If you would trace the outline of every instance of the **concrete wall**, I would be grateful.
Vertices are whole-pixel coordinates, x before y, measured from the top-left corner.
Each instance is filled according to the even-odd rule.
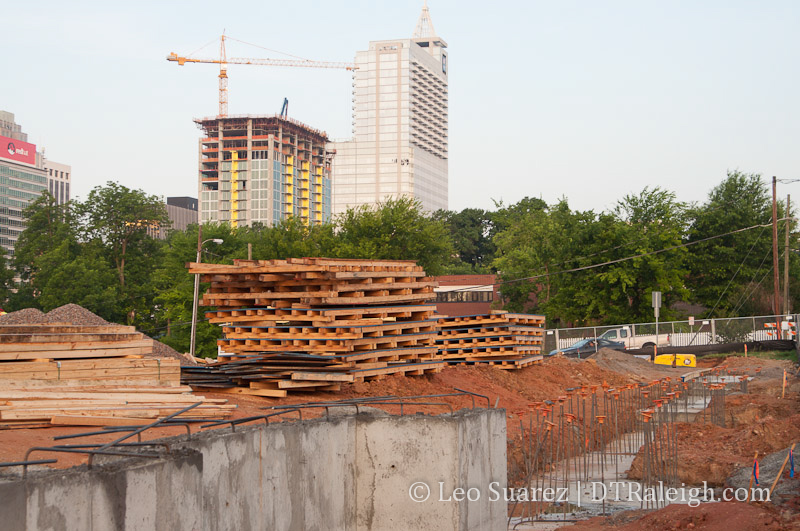
[[[313,530],[505,529],[506,509],[504,502],[489,502],[487,487],[492,480],[506,486],[506,431],[504,410],[466,410],[451,416],[394,416],[366,414],[244,428],[203,433],[160,460],[120,460],[94,467],[32,473],[27,480],[8,478],[0,480],[0,517],[3,530],[260,530],[264,529]],[[481,498],[474,501],[440,501],[440,490],[447,499],[456,487],[480,489]],[[424,502],[411,501],[408,488],[420,480],[430,487],[430,497]]]

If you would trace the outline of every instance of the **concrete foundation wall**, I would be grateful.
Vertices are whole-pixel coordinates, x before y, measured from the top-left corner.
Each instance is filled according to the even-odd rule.
[[[505,529],[506,509],[504,502],[489,502],[487,487],[491,481],[506,486],[506,430],[504,410],[466,410],[451,416],[393,416],[364,414],[301,422],[288,422],[203,433],[186,442],[172,444],[179,449],[160,460],[121,460],[94,467],[32,473],[27,479],[9,478],[0,479],[0,517],[3,530],[264,530],[306,530]],[[480,500],[443,501],[457,488],[480,489]],[[423,502],[412,501],[409,489],[416,482],[426,482],[431,496]]]

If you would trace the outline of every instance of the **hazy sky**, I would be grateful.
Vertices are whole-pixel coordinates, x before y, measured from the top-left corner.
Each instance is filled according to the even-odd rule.
[[[450,80],[450,208],[491,207],[493,199],[511,203],[527,195],[553,202],[565,195],[574,209],[610,209],[618,198],[651,185],[673,189],[683,201],[701,201],[729,168],[783,178],[800,178],[800,109],[798,68],[800,3],[793,1],[556,1],[492,2],[429,0],[429,7],[437,34],[448,43]],[[84,198],[90,189],[111,180],[158,195],[197,195],[197,129],[192,119],[217,113],[217,66],[166,62],[169,51],[186,55],[207,44],[196,56],[217,57],[219,33],[276,50],[316,60],[350,61],[369,41],[411,37],[423,1],[175,1],[25,2],[0,0],[4,58],[0,79],[0,109],[13,112],[32,142],[45,147],[48,158],[73,166],[73,193]],[[230,66],[230,114],[271,114],[279,112],[284,96],[290,99],[289,115],[338,138],[350,137],[351,78],[348,71],[270,67]],[[266,50],[229,42],[228,57],[282,57]],[[780,193],[800,193],[799,185],[786,185]]]

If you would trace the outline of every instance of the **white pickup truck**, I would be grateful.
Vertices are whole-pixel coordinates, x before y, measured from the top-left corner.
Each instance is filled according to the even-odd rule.
[[[623,327],[610,329],[599,336],[600,338],[624,343],[626,349],[651,348],[656,345],[660,347],[670,346],[670,339],[669,334],[665,333],[656,336],[655,334],[639,335],[633,335],[629,327]]]

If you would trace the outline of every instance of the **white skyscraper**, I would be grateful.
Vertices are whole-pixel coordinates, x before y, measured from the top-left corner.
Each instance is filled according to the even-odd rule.
[[[369,49],[356,53],[353,89],[353,139],[346,141],[332,142],[329,147],[337,152],[332,166],[333,194],[333,214],[344,212],[349,207],[380,202],[392,197],[409,196],[418,199],[426,211],[448,209],[448,62],[445,42],[436,35],[426,3],[422,10],[413,37],[408,39],[369,42]]]

